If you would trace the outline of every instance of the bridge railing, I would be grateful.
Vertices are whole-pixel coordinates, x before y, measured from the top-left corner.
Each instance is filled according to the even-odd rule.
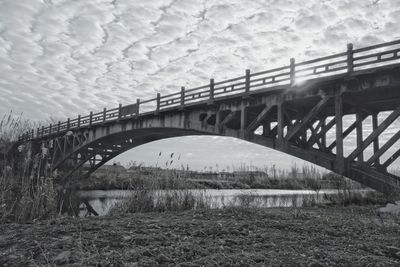
[[[273,90],[283,86],[289,86],[294,87],[304,81],[318,78],[368,69],[400,63],[400,40],[354,49],[352,44],[348,44],[347,51],[311,60],[296,63],[294,58],[290,59],[290,64],[282,67],[254,73],[247,70],[243,76],[216,82],[212,78],[207,85],[186,89],[183,86],[179,92],[161,96],[159,92],[156,98],[145,100],[136,99],[136,103],[111,109],[104,108],[103,111],[96,113],[91,112],[88,116],[79,116],[74,119],[68,119],[64,122],[59,122],[45,127],[37,128],[36,131],[32,130],[20,136],[18,141],[25,141],[63,132],[67,132],[71,130],[128,118],[136,118],[140,115],[155,113],[166,109],[183,108],[186,106],[201,103],[211,102],[218,98],[233,95],[242,95],[263,90]]]

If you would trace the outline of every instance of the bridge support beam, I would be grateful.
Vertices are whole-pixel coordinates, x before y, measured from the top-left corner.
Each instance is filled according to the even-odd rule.
[[[344,158],[343,143],[343,106],[342,95],[339,91],[335,96],[335,111],[336,133],[336,168],[338,173],[340,174],[344,174],[345,170]]]

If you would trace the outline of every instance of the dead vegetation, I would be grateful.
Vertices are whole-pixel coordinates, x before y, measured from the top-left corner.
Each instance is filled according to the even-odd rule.
[[[377,214],[374,208],[358,207],[345,208],[337,207],[329,208],[273,209],[228,208],[220,210],[205,210],[159,213],[145,213],[97,218],[66,218],[46,221],[33,224],[9,224],[1,226],[0,251],[0,266],[52,266],[56,265],[71,266],[299,266],[400,266],[400,221],[398,217]]]
[[[44,177],[39,175],[40,169],[45,166],[39,156],[33,159],[21,157],[26,154],[27,147],[21,146],[16,149],[17,153],[13,154],[11,158],[5,158],[9,148],[10,150],[20,134],[24,132],[31,125],[29,121],[23,120],[21,116],[16,116],[11,113],[1,119],[0,126],[0,146],[3,152],[0,162],[0,223],[8,221],[23,222],[32,221],[38,219],[46,219],[51,218],[57,214],[57,193],[54,186],[52,177],[48,176]]]
[[[126,200],[116,206],[111,213],[122,213],[153,212],[180,211],[194,209],[201,209],[210,208],[212,204],[209,198],[203,190],[197,190],[195,193],[193,190],[189,190],[187,185],[188,183],[187,178],[176,173],[172,176],[168,173],[161,171],[153,172],[153,176],[147,180],[141,179],[140,182],[132,182],[129,188],[131,190],[130,195]]]

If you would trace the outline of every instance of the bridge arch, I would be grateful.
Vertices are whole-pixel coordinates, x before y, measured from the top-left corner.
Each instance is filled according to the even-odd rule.
[[[119,155],[129,150],[139,146],[159,140],[176,137],[202,135],[210,135],[211,133],[202,131],[174,128],[157,128],[136,129],[126,130],[103,136],[91,138],[87,135],[83,140],[80,134],[66,135],[53,140],[52,146],[59,147],[64,147],[64,143],[74,143],[73,139],[82,141],[75,141],[76,146],[68,151],[53,151],[53,160],[52,169],[69,169],[69,173],[63,178],[67,178],[82,167],[85,163],[90,163],[84,176],[88,176],[103,165]],[[61,157],[56,158],[59,152]]]

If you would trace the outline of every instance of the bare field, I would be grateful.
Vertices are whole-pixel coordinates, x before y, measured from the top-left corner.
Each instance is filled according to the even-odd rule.
[[[0,224],[0,266],[51,266],[55,265],[76,266],[297,266],[400,266],[400,218],[387,215],[378,215],[375,207],[331,207],[325,208],[228,209],[159,213],[126,214],[112,217],[92,218],[63,218],[27,224]]]

